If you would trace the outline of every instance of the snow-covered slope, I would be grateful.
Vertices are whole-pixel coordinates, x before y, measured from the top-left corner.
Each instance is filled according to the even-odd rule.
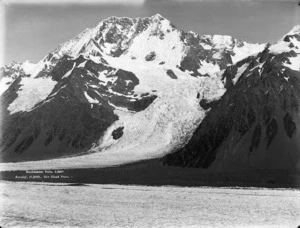
[[[254,54],[256,54],[262,51],[263,51],[266,46],[266,44],[253,44],[241,41],[230,36],[222,35],[205,35],[200,38],[206,42],[201,42],[201,46],[202,45],[208,49],[216,49],[217,51],[215,52],[213,57],[217,59],[222,58],[222,54],[225,50],[229,50],[231,57],[233,65],[234,64],[243,59]]]
[[[98,167],[114,165],[141,160],[160,157],[178,150],[187,144],[196,129],[229,87],[229,78],[224,78],[223,74],[230,65],[235,66],[245,62],[237,71],[232,84],[236,84],[251,65],[247,61],[269,46],[265,44],[249,44],[227,36],[216,35],[212,36],[206,35],[200,36],[192,32],[180,31],[159,14],[148,18],[121,18],[111,17],[99,23],[95,28],[87,29],[74,38],[59,46],[35,65],[29,62],[7,66],[2,69],[1,88],[2,94],[1,98],[2,108],[1,118],[2,126],[1,141],[2,161],[27,162],[15,163],[19,168]],[[292,68],[297,67],[297,55],[284,64],[290,64]],[[12,162],[1,166],[2,169],[9,168]]]

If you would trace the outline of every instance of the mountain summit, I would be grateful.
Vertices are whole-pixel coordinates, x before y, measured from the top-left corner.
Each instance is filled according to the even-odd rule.
[[[87,29],[72,39],[60,45],[36,64],[29,62],[9,64],[1,69],[1,119],[2,127],[0,148],[3,162],[18,162],[4,164],[2,169],[29,169],[100,167],[116,165],[160,157],[165,165],[214,169],[273,168],[296,169],[299,158],[298,128],[299,124],[299,48],[300,36],[298,26],[275,44],[250,44],[228,36],[216,35],[200,35],[179,30],[160,14],[145,18],[123,18],[111,17],[99,23],[95,28]]]

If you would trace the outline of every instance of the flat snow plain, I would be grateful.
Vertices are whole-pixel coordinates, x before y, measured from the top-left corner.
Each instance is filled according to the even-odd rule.
[[[1,227],[8,227],[298,227],[300,223],[300,191],[289,189],[239,188],[183,187],[166,186],[160,187],[112,185],[101,185],[91,184],[78,186],[70,184],[22,182],[12,182],[0,181],[1,191]]]

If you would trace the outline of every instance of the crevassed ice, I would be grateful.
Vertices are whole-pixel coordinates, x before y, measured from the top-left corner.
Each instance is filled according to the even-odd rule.
[[[220,71],[220,69],[219,65],[211,63],[209,63],[205,61],[200,61],[201,65],[202,65],[198,71],[199,73],[203,75],[207,74],[209,75],[213,75],[218,72]]]

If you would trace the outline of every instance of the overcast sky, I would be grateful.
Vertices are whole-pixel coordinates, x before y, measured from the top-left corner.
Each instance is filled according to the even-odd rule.
[[[298,0],[249,0],[218,0],[214,1],[202,0],[109,0],[82,0],[75,4],[73,0],[57,0],[47,1],[41,4],[42,0],[2,0],[2,9],[4,9],[4,19],[1,27],[3,39],[4,51],[4,64],[14,61],[21,62],[27,59],[36,62],[53,50],[60,44],[75,36],[86,28],[95,27],[101,20],[111,16],[142,17],[150,16],[159,13],[170,21],[177,27],[186,31],[193,31],[199,34],[218,34],[229,35],[250,42],[274,42],[286,33],[295,25],[300,23],[300,6],[297,5]]]

